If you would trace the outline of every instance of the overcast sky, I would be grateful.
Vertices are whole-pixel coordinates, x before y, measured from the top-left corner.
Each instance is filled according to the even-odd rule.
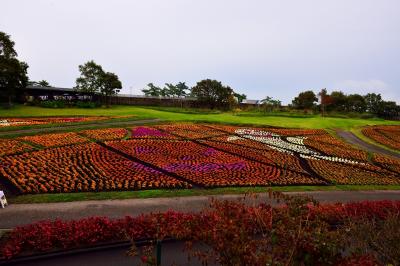
[[[124,0],[0,0],[0,30],[10,34],[15,42],[19,58],[29,64],[29,76],[31,80],[48,80],[52,86],[73,87],[78,73],[78,65],[92,59],[103,66],[106,71],[115,72],[123,83],[123,93],[141,94],[141,89],[149,82],[160,85],[171,82],[185,81],[190,85],[204,78],[216,79],[253,99],[260,99],[270,95],[287,103],[302,90],[311,89],[318,90],[325,87],[329,90],[340,89],[347,93],[379,92],[386,99],[400,101],[400,0],[277,0],[273,1],[261,0]]]

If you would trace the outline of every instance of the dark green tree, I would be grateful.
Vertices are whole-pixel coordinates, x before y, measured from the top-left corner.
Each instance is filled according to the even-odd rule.
[[[189,89],[189,87],[184,83],[186,82],[180,82],[175,85],[176,89],[176,96],[180,98],[183,97],[187,96]]]
[[[142,89],[142,91],[145,95],[146,96],[161,96],[161,88],[156,86],[152,83],[148,83],[146,88]]]
[[[51,87],[51,85],[47,82],[49,81],[43,80],[39,81],[30,81],[29,80],[28,85],[34,86],[47,87]]]
[[[90,94],[92,97],[96,94],[100,93],[101,87],[102,87],[103,77],[105,73],[102,67],[91,60],[84,64],[79,66],[80,76],[76,79],[76,83],[75,90],[86,93]]]
[[[332,97],[332,102],[330,106],[328,107],[330,111],[331,110],[340,111],[344,111],[346,110],[347,100],[347,96],[341,91],[333,91],[330,95],[331,99]]]
[[[370,93],[368,93],[368,94],[364,96],[365,100],[366,106],[367,111],[373,114],[378,114],[382,112],[383,102],[382,98],[380,94]]]
[[[234,93],[234,97],[236,97],[238,102],[239,103],[243,102],[243,100],[247,99],[247,96],[244,94]]]
[[[217,108],[228,108],[231,106],[233,97],[233,90],[229,86],[225,86],[220,82],[216,80],[207,79],[198,82],[191,90],[191,96],[197,97],[198,101],[203,103],[208,106],[212,109]]]
[[[3,99],[7,99],[8,103],[8,107],[12,105],[12,99],[21,92],[27,86],[28,80],[27,72],[28,66],[25,62],[22,62],[17,59],[17,53],[14,48],[15,43],[11,40],[10,36],[3,32],[0,32],[0,94]]]
[[[310,90],[309,91],[301,92],[292,102],[293,106],[297,109],[311,109],[314,105],[314,103],[318,101],[318,100],[314,92]]]
[[[358,94],[352,94],[347,96],[346,111],[349,112],[356,112],[361,113],[365,112],[367,107],[366,102],[364,97]]]
[[[105,103],[107,107],[110,106],[110,96],[118,94],[121,88],[122,88],[122,84],[117,75],[113,73],[109,72],[107,72],[102,75],[101,82],[102,84],[100,88],[100,92],[104,99]]]

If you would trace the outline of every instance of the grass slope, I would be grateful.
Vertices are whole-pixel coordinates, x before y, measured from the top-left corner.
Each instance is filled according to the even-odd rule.
[[[103,108],[87,109],[75,108],[53,109],[18,105],[11,109],[0,109],[0,117],[18,117],[41,116],[102,116],[135,115],[137,119],[149,119],[158,118],[167,121],[181,121],[204,122],[258,125],[264,125],[295,128],[320,128],[324,129],[331,128],[351,129],[357,127],[368,125],[378,125],[395,124],[400,125],[400,121],[388,121],[381,119],[357,119],[351,118],[321,117],[318,115],[296,115],[285,113],[281,113],[270,115],[260,115],[260,113],[244,112],[235,115],[231,112],[205,111],[192,109],[188,110],[177,108],[143,107],[133,106],[114,106],[107,109]]]

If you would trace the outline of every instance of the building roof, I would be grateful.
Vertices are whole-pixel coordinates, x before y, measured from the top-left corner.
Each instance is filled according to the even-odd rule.
[[[255,105],[260,104],[260,100],[255,100],[245,99],[240,103],[245,104],[250,104]]]

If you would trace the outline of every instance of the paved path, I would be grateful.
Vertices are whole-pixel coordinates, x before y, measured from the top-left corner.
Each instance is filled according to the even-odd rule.
[[[370,152],[377,153],[379,153],[395,157],[400,159],[400,154],[383,148],[366,142],[357,137],[356,135],[349,131],[337,130],[336,129],[337,134],[345,140],[350,143],[360,147]]]
[[[70,129],[82,129],[96,127],[100,127],[98,128],[104,127],[120,125],[122,126],[137,125],[160,122],[162,119],[146,119],[142,120],[138,120],[118,121],[112,121],[92,123],[85,124],[81,125],[77,124],[72,124],[59,126],[40,128],[23,129],[15,130],[0,131],[0,136],[4,136],[12,134],[26,134],[46,132],[51,132],[64,131]]]
[[[0,209],[0,228],[9,228],[42,220],[59,218],[64,219],[77,219],[92,216],[122,217],[126,215],[138,215],[142,213],[159,212],[166,211],[171,209],[179,211],[190,212],[195,212],[200,210],[208,205],[211,196],[192,196],[190,197],[156,198],[142,199],[112,200],[86,201],[75,202],[57,203],[27,204],[12,204],[4,209]],[[292,192],[286,194],[305,194],[313,197],[321,202],[347,202],[365,200],[400,200],[400,191],[390,190],[385,191],[337,191],[303,192],[302,193]],[[213,198],[232,200],[243,197],[243,195],[220,195]],[[264,195],[266,194],[260,194],[259,201],[263,200],[275,204]]]

